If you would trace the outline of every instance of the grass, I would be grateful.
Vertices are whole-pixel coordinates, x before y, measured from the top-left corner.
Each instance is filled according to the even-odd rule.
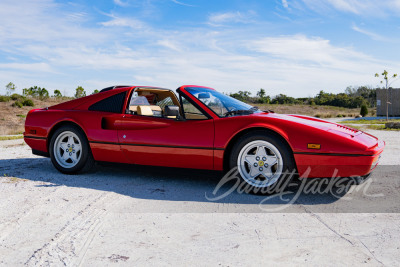
[[[14,136],[0,136],[0,141],[9,140],[23,139],[23,135],[18,135]]]
[[[21,108],[11,105],[15,102],[11,100],[11,97],[7,97],[9,98],[9,102],[2,102],[0,98],[0,115],[1,113],[0,122],[0,136],[7,135],[16,135],[24,131],[24,125],[27,113],[34,107],[30,106],[23,105]],[[33,100],[35,108],[42,108],[58,104],[64,101],[70,100],[72,98],[52,98],[44,99],[34,98],[30,98],[26,100]]]
[[[378,130],[395,131],[400,131],[400,129],[390,128],[385,128],[385,125],[383,124],[377,124],[373,125],[369,125],[365,126],[369,129]]]
[[[277,113],[286,114],[296,114],[312,116],[322,118],[347,117],[354,117],[358,115],[361,109],[358,108],[352,109],[340,107],[330,106],[306,105],[284,104],[250,104],[255,105],[262,110],[272,110]],[[373,109],[371,115],[376,111]]]
[[[400,122],[400,119],[395,119],[386,121],[386,119],[368,120],[360,119],[362,120],[354,120],[348,121],[350,120],[342,121],[341,122],[341,123],[346,124],[381,124],[383,125],[388,122]]]
[[[400,129],[385,128],[385,125],[383,124],[378,124],[362,125],[358,125],[346,124],[348,125],[352,128],[359,130],[364,131],[368,129],[377,130],[395,131],[400,131]],[[342,123],[341,121],[340,123]]]
[[[363,130],[368,129],[377,130],[396,131],[400,131],[400,129],[387,128],[385,127],[385,123],[390,122],[400,122],[400,119],[395,119],[387,121],[385,120],[387,119],[370,120],[366,120],[362,119],[363,120],[342,121],[339,123],[343,124],[348,125],[359,130]]]

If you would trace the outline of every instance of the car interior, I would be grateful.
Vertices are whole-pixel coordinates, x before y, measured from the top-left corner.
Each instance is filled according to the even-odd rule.
[[[172,91],[166,89],[152,88],[137,88],[133,93],[129,102],[129,108],[126,112],[133,115],[150,116],[166,118],[173,119],[179,119],[183,118],[188,119],[207,119],[207,117],[201,112],[187,101],[184,101],[184,107],[185,111],[184,115],[179,101],[176,96]],[[186,109],[188,110],[186,113]]]

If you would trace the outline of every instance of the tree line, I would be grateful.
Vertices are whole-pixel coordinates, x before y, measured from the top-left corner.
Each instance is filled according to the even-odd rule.
[[[376,107],[376,88],[372,88],[367,86],[360,86],[356,88],[352,87],[347,87],[343,93],[328,93],[321,90],[315,97],[296,98],[288,96],[284,94],[279,94],[273,97],[267,95],[266,90],[261,88],[256,94],[256,96],[252,96],[250,91],[239,91],[235,93],[230,93],[229,96],[245,102],[256,104],[292,104],[315,105],[325,105],[349,108],[359,108],[364,105],[371,107]]]
[[[262,88],[256,93],[256,96],[252,96],[250,91],[240,91],[228,94],[232,97],[245,102],[256,104],[292,104],[315,105],[325,105],[349,108],[359,108],[364,105],[368,107],[376,107],[376,88],[372,88],[367,86],[360,86],[358,87],[347,87],[343,93],[328,93],[322,90],[315,97],[296,98],[281,94],[274,96],[267,95],[266,90]],[[27,98],[36,98],[42,100],[49,98],[51,93],[44,87],[34,86],[22,89],[22,96],[14,93],[17,87],[11,82],[6,85],[7,96],[0,96],[0,102],[4,102],[17,99],[18,101],[23,103]],[[75,90],[74,98],[78,98],[86,96],[86,91],[82,86],[78,86]],[[55,89],[50,97],[58,98],[69,98],[62,94],[60,90]],[[94,90],[92,94],[98,93],[98,90]]]
[[[5,86],[6,90],[6,95],[0,95],[0,102],[4,102],[15,101],[12,105],[13,107],[34,106],[33,99],[45,100],[51,97],[59,99],[70,99],[74,97],[69,97],[62,95],[61,91],[57,89],[53,90],[53,94],[51,96],[48,90],[44,87],[34,86],[27,88],[22,89],[22,95],[15,93],[16,87],[14,83],[10,82]],[[78,98],[86,96],[86,91],[82,86],[78,86],[75,90],[74,98]],[[98,93],[100,91],[96,89],[92,94]]]
[[[49,92],[46,88],[37,86],[33,86],[31,87],[22,89],[22,96],[38,98],[42,100],[46,99],[50,97],[50,93]],[[10,96],[15,93],[16,88],[17,88],[14,83],[11,82],[6,85],[6,96]],[[86,96],[86,92],[84,88],[82,86],[78,86],[75,90],[74,98],[78,98]],[[52,93],[51,97],[59,98],[64,97],[68,97],[65,95],[63,96],[60,90],[56,89]],[[96,89],[97,90],[94,90],[92,94],[98,93],[100,91]]]

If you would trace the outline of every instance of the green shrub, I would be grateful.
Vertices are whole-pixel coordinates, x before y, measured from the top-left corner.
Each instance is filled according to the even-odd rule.
[[[25,99],[22,103],[23,106],[32,106],[33,107],[34,106],[34,102],[30,99]]]
[[[6,102],[10,101],[10,97],[6,96],[0,96],[0,102]]]
[[[19,100],[20,101],[25,99],[25,97],[21,95],[14,93],[16,94],[12,94],[11,97],[11,99],[17,101],[15,100]]]
[[[17,107],[22,108],[23,106],[23,104],[19,101],[15,101],[12,105],[13,107]]]
[[[360,114],[363,118],[364,117],[368,115],[368,109],[366,105],[364,103],[361,107]]]

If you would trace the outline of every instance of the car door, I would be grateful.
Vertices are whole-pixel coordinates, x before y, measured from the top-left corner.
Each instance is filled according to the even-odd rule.
[[[127,115],[120,120],[121,125],[118,131],[118,135],[122,151],[127,156],[131,163],[145,165],[205,169],[213,169],[213,152],[214,130],[214,123],[212,119],[200,120],[186,120],[182,121],[165,118],[151,117],[136,115]]]
[[[182,106],[182,98],[184,106],[188,109],[186,113],[188,118],[180,118],[180,119],[163,117],[126,114],[120,117],[117,122],[114,122],[118,129],[118,136],[121,149],[131,163],[145,165],[205,169],[213,169],[213,161],[214,151],[213,147],[214,139],[214,122],[212,117],[201,111],[190,102],[185,97],[181,98],[181,114],[185,116]]]

